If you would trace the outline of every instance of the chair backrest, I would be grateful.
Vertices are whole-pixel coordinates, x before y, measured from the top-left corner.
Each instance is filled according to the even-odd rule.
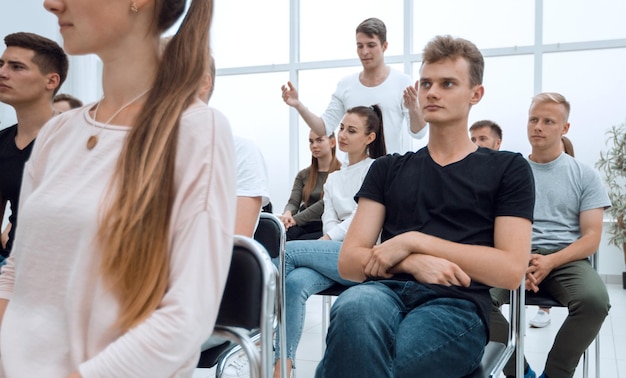
[[[285,270],[285,263],[284,259],[286,238],[286,232],[283,223],[278,217],[271,213],[262,212],[254,235],[254,239],[264,246],[271,258],[278,259],[278,268],[276,272],[278,278],[277,291],[276,311],[278,324],[278,331],[281,335],[280,340],[280,351],[281,377],[285,375],[286,369],[286,352],[287,348],[286,343],[285,292],[285,277],[283,273]],[[268,344],[266,349],[271,350],[271,344]]]
[[[285,230],[281,221],[273,214],[264,212],[260,214],[258,225],[254,235],[254,239],[263,245],[272,258],[276,258],[280,256],[280,252],[285,248]]]
[[[267,300],[273,307],[275,284],[275,277],[272,265],[263,246],[252,239],[236,235],[235,239],[231,264],[217,319],[217,325],[243,328],[251,330],[261,327],[264,311],[268,308]],[[268,294],[267,288],[272,287],[272,293]],[[266,298],[269,294],[270,298]]]

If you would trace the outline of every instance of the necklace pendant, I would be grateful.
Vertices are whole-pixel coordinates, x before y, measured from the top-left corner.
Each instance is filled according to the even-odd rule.
[[[91,150],[95,147],[98,142],[98,136],[96,135],[92,135],[88,138],[86,146],[90,150]]]

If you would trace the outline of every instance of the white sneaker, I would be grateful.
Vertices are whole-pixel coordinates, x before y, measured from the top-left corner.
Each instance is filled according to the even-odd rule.
[[[548,326],[551,322],[550,314],[543,310],[539,309],[537,313],[529,322],[530,326],[536,328],[542,328]]]
[[[222,376],[224,378],[250,378],[250,369],[248,359],[244,352],[242,351],[232,357],[230,362],[224,369]]]

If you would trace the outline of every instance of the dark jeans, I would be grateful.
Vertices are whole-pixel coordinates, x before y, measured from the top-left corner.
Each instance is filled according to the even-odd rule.
[[[548,355],[544,372],[551,378],[572,377],[581,356],[597,335],[610,308],[609,297],[605,286],[598,274],[591,266],[589,260],[585,259],[566,264],[552,271],[539,286],[539,290],[548,293],[563,305],[568,307],[569,314],[557,334],[553,345]],[[506,343],[509,325],[500,310],[501,306],[509,301],[509,291],[504,289],[494,289],[490,290],[493,303],[491,318],[491,339],[497,341]],[[504,368],[505,375],[514,375],[515,369],[515,362],[513,356]]]

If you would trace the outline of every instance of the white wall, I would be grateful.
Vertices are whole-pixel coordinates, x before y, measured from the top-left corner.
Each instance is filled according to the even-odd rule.
[[[599,250],[599,270],[600,274],[613,276],[615,279],[618,275],[620,280],[622,272],[626,271],[625,267],[625,261],[623,249],[612,245],[608,245],[607,241],[611,238],[606,232],[609,222],[605,220],[604,227],[605,232],[603,233],[602,240]]]

